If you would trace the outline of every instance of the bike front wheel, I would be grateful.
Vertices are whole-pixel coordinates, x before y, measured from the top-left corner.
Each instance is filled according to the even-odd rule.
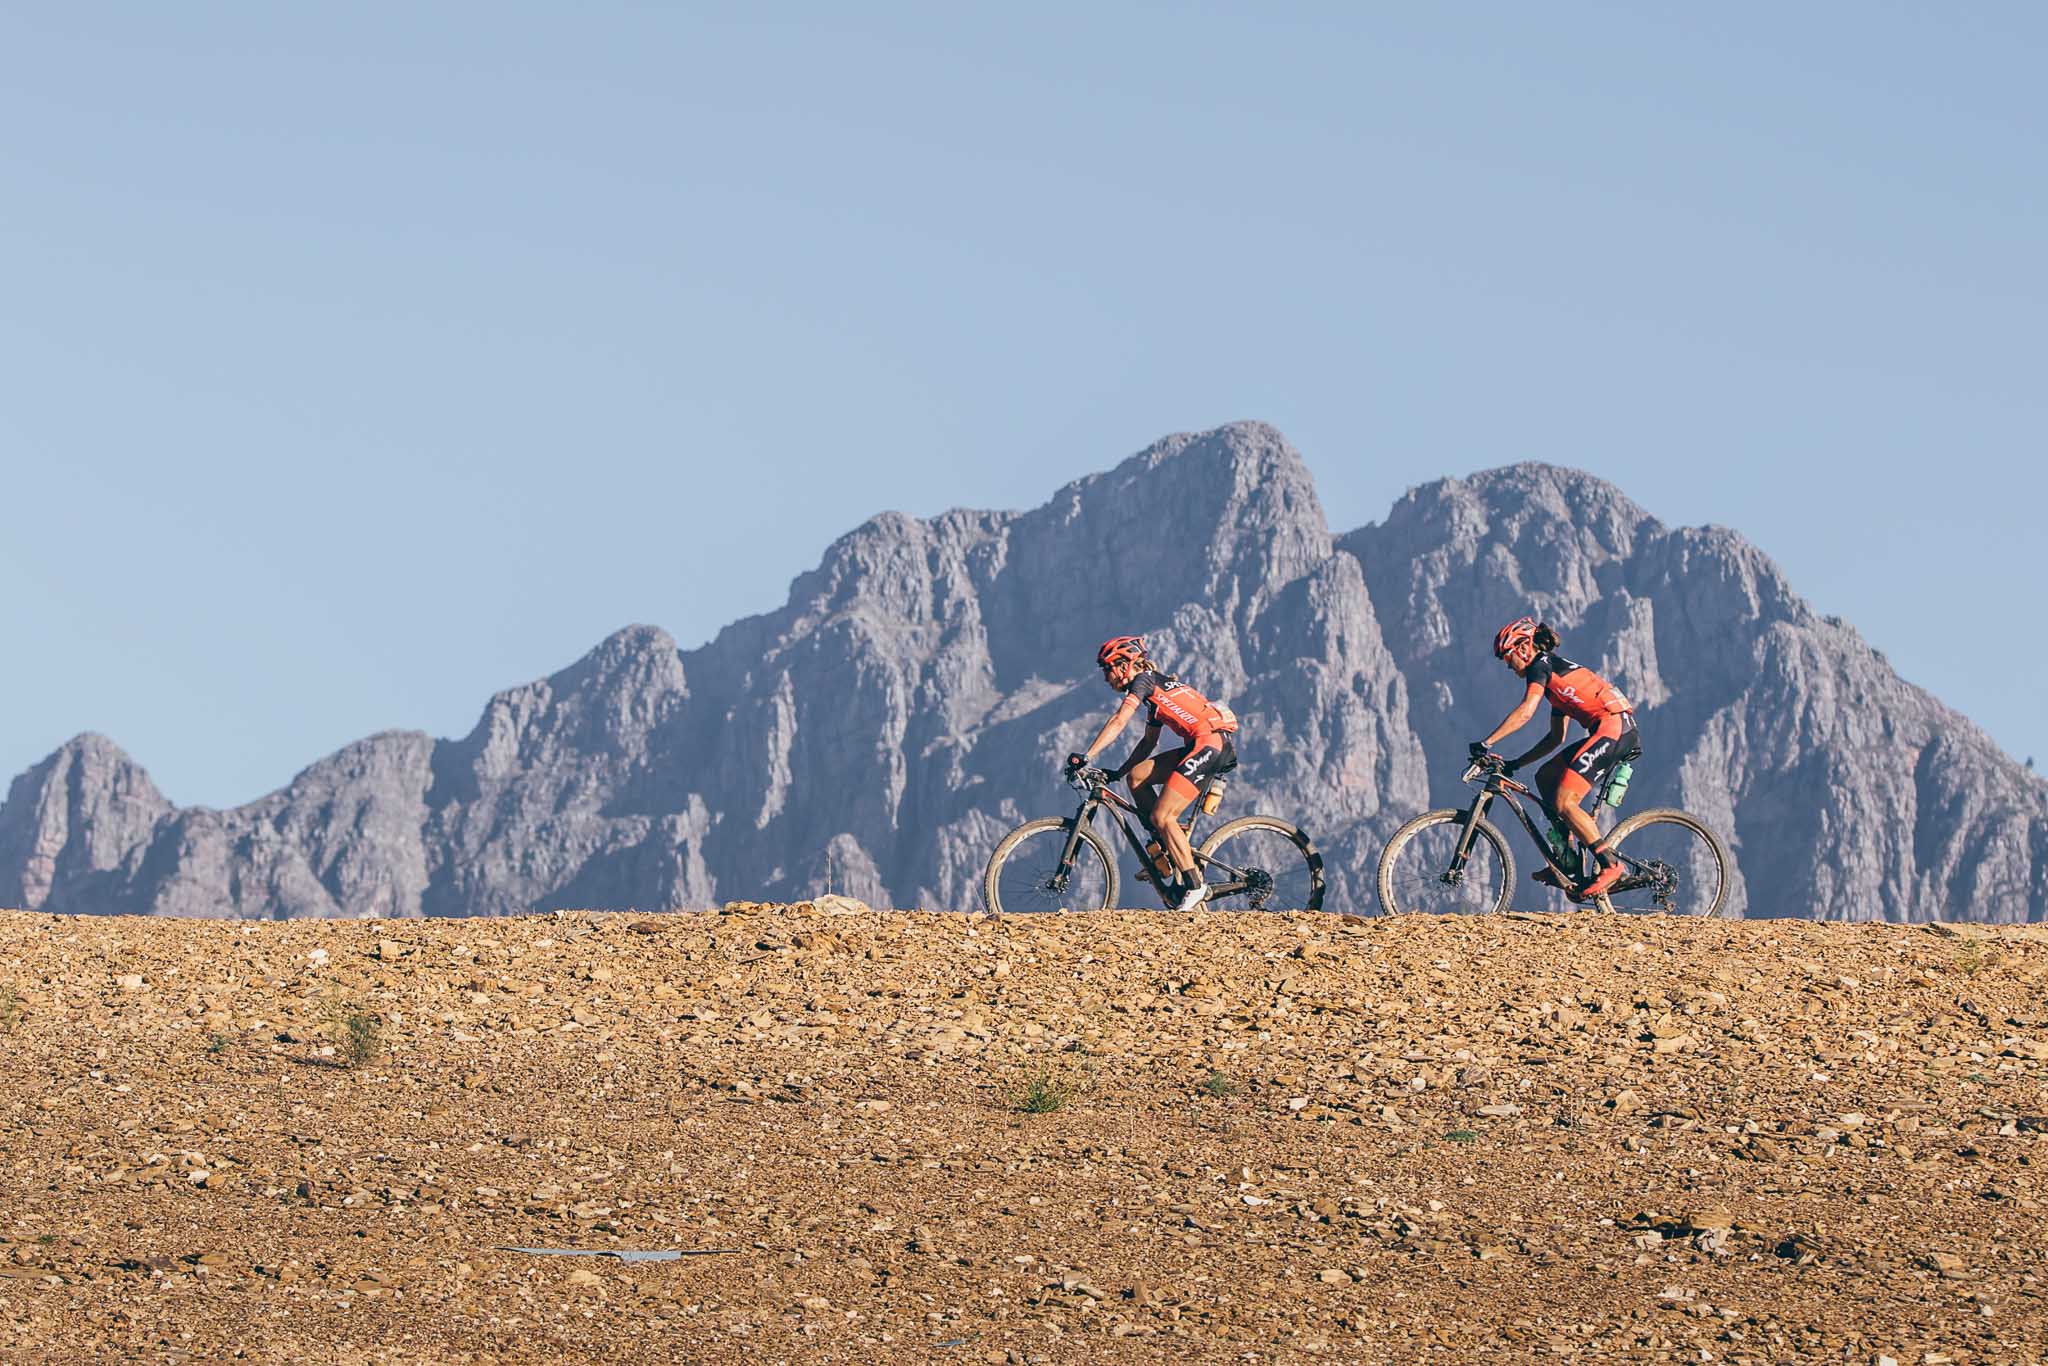
[[[1250,816],[1232,820],[1210,834],[1198,851],[1206,880],[1212,885],[1209,904],[1218,908],[1281,911],[1320,911],[1324,892],[1324,868],[1321,854],[1297,827],[1273,817]]]
[[[1466,809],[1439,809],[1414,818],[1394,832],[1381,856],[1376,880],[1382,909],[1389,915],[1416,913],[1456,914],[1489,913],[1505,910],[1511,898],[1515,867],[1507,843],[1499,831],[1483,819],[1476,822],[1463,866],[1454,871],[1451,862],[1470,815]]]
[[[984,876],[984,903],[990,914],[1100,910],[1113,906],[1118,887],[1116,863],[1104,841],[1092,830],[1076,827],[1073,819],[1050,817],[1028,822],[1009,833],[996,845]],[[1071,859],[1063,862],[1071,834],[1075,836]]]
[[[1688,915],[1712,917],[1721,915],[1728,904],[1730,858],[1724,844],[1712,830],[1691,815],[1673,808],[1641,811],[1618,824],[1605,840],[1608,847],[1623,857],[1628,872],[1603,899],[1608,909],[1624,912]]]

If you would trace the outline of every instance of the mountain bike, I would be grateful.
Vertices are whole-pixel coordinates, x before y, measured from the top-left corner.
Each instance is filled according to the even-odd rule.
[[[988,913],[1099,910],[1115,906],[1119,885],[1118,861],[1107,838],[1093,826],[1097,815],[1106,811],[1143,870],[1155,867],[1143,839],[1150,832],[1133,802],[1112,788],[1110,775],[1098,768],[1077,769],[1067,780],[1083,797],[1074,816],[1033,819],[1011,831],[995,847],[983,878],[984,902]],[[1299,828],[1271,816],[1253,815],[1226,821],[1195,846],[1193,829],[1206,801],[1190,802],[1181,820],[1209,890],[1208,905],[1225,909],[1319,911],[1324,891],[1323,857]],[[1162,903],[1170,907],[1178,900],[1156,875],[1141,871],[1139,878],[1152,884]],[[1202,798],[1221,788],[1222,773],[1203,783]]]
[[[1493,802],[1503,799],[1529,835],[1559,888],[1579,885],[1578,849],[1566,838],[1553,848],[1521,805],[1517,796],[1540,800],[1532,789],[1508,776],[1498,755],[1467,767],[1461,781],[1480,784],[1469,807],[1433,810],[1411,820],[1394,832],[1380,858],[1377,878],[1380,903],[1388,915],[1418,911],[1484,913],[1506,910],[1514,893],[1515,863],[1501,831],[1485,819]],[[1605,911],[1720,916],[1728,899],[1730,859],[1723,841],[1699,819],[1676,809],[1651,809],[1624,818],[1605,836],[1607,847],[1623,860],[1627,873],[1594,903]]]

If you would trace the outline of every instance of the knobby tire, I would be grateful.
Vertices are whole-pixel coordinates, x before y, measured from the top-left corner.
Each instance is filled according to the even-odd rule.
[[[1228,865],[1236,861],[1219,852],[1234,838],[1243,846],[1245,836],[1259,831],[1276,835],[1293,846],[1294,854],[1287,853],[1274,846],[1285,866],[1262,869],[1275,880],[1275,895],[1284,900],[1305,900],[1303,907],[1263,905],[1253,909],[1320,911],[1325,889],[1323,858],[1300,828],[1275,817],[1253,815],[1231,820],[1209,834],[1197,851],[1202,859],[1218,859]],[[1238,891],[1216,903],[1226,909],[1239,904],[1249,905],[1250,893]]]
[[[1681,827],[1696,837],[1709,863],[1716,886],[1704,893],[1706,900],[1701,904],[1696,896],[1683,906],[1671,908],[1669,913],[1721,918],[1728,906],[1731,859],[1725,845],[1717,834],[1697,818],[1678,809],[1650,809],[1633,814],[1616,825],[1606,837],[1608,847],[1630,854],[1626,846],[1629,837],[1658,826]],[[1639,890],[1621,894],[1624,903],[1617,908],[1607,896],[1598,899],[1603,909],[1644,912],[1663,909],[1647,902],[1647,892]]]
[[[1027,822],[1008,833],[995,847],[984,875],[984,906],[991,915],[1004,913],[999,884],[1006,865],[1025,866],[1020,860],[1042,860],[1042,866],[1029,870],[1042,879],[1053,873],[1069,832],[1074,828],[1073,818],[1049,817]],[[1103,910],[1115,905],[1118,888],[1117,862],[1106,843],[1095,831],[1082,826],[1075,855],[1076,888],[1087,886],[1085,871],[1093,863],[1101,875],[1102,895],[1099,904],[1076,904],[1070,895],[1064,899],[1045,888],[1045,900],[1058,904],[1010,907],[1011,912],[1064,909],[1075,911]]]
[[[1389,915],[1441,909],[1416,899],[1414,891],[1430,886],[1446,870],[1450,844],[1445,845],[1444,862],[1425,868],[1424,860],[1436,850],[1424,851],[1417,838],[1443,824],[1462,828],[1469,818],[1469,808],[1445,808],[1424,813],[1401,826],[1389,840],[1379,862],[1376,882],[1382,910]],[[1466,904],[1469,913],[1492,913],[1506,910],[1514,892],[1515,864],[1507,842],[1499,830],[1482,818],[1477,821],[1465,871],[1467,879],[1488,877],[1485,855],[1490,850],[1498,870],[1498,886],[1490,890],[1479,883],[1467,883]],[[1446,887],[1445,899],[1453,895]]]

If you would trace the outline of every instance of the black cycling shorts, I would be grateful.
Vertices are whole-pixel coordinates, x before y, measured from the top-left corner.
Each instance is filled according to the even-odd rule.
[[[1624,715],[1616,735],[1605,735],[1605,727],[1589,735],[1570,755],[1568,767],[1583,777],[1592,791],[1598,793],[1616,764],[1640,758],[1642,752],[1636,727]]]
[[[1191,748],[1174,770],[1174,775],[1182,778],[1198,791],[1203,781],[1209,777],[1234,767],[1238,761],[1232,742],[1227,737],[1220,739],[1220,744]]]

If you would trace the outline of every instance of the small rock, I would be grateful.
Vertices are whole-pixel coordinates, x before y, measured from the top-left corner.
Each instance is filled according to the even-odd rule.
[[[1928,1252],[1923,1259],[1923,1265],[1948,1279],[1960,1279],[1964,1274],[1964,1265],[1960,1257],[1953,1254],[1937,1250]]]

